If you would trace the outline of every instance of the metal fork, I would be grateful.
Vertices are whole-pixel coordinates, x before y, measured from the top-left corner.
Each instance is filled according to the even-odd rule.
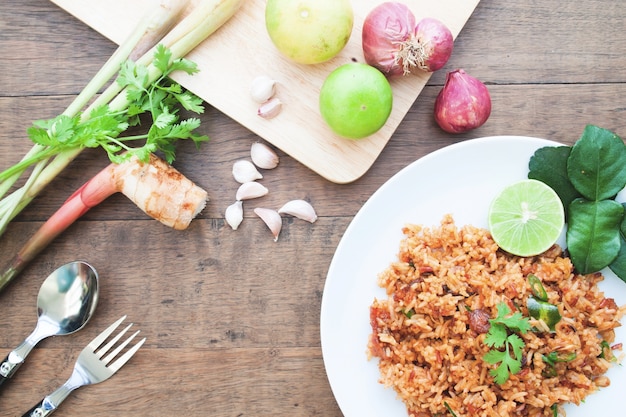
[[[107,353],[121,338],[133,324],[130,324],[101,348],[98,349],[124,320],[127,316],[123,316],[92,340],[80,353],[71,376],[63,385],[43,399],[21,417],[46,417],[55,411],[62,401],[66,399],[72,391],[82,386],[103,382],[119,370],[139,349],[145,341],[145,337],[141,340],[112,363],[108,365],[135,337],[139,333],[139,329],[112,351]]]

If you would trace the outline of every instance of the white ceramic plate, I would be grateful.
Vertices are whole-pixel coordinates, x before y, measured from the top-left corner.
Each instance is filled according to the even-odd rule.
[[[329,269],[321,306],[321,341],[324,362],[331,387],[342,413],[347,417],[406,417],[407,413],[404,405],[393,390],[378,383],[379,375],[376,360],[367,361],[366,353],[368,337],[371,330],[369,322],[369,307],[375,297],[386,298],[385,292],[377,286],[377,277],[396,257],[402,236],[401,228],[407,223],[438,226],[443,216],[448,213],[452,214],[457,226],[468,224],[486,228],[488,208],[492,200],[504,186],[527,177],[529,159],[536,149],[545,146],[554,146],[558,143],[541,139],[523,137],[504,136],[469,140],[441,149],[418,160],[400,171],[371,196],[352,221],[339,244]],[[622,365],[610,369],[611,386],[589,396],[581,406],[567,405],[567,417],[581,417],[591,415],[613,415],[623,407],[623,388],[626,384],[626,371]],[[607,279],[602,284],[602,289],[620,305],[626,304],[626,284],[606,270]],[[626,342],[626,328],[618,328],[617,341]]]

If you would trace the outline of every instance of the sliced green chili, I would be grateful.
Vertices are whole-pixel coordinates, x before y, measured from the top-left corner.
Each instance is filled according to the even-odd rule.
[[[562,318],[559,311],[558,307],[554,305],[544,301],[539,300],[533,297],[529,297],[527,301],[527,305],[528,311],[530,316],[536,319],[544,321],[551,331],[555,331],[555,326]]]
[[[403,309],[402,312],[407,318],[411,319],[414,314],[415,314],[415,310],[411,308],[411,309],[407,311]]]
[[[556,365],[559,362],[569,362],[575,359],[577,355],[575,352],[565,353],[553,352],[548,353],[550,354],[542,355],[542,359],[548,366],[542,373],[544,377],[553,377],[557,376]]]
[[[541,281],[537,276],[533,274],[528,274],[528,280],[533,296],[539,300],[544,302],[548,301],[548,296],[546,291]]]

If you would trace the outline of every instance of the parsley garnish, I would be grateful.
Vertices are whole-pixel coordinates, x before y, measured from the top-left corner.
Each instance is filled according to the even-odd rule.
[[[500,364],[494,369],[490,370],[490,374],[494,377],[495,382],[500,385],[505,383],[509,378],[510,374],[516,374],[521,370],[522,354],[522,350],[525,344],[521,338],[517,333],[525,334],[531,327],[528,318],[522,316],[521,312],[516,312],[511,315],[511,309],[504,303],[502,302],[497,305],[497,317],[489,320],[491,325],[484,342],[493,349],[483,356],[483,360],[490,364]]]
[[[49,147],[49,151],[39,156],[39,161],[70,149],[103,147],[112,162],[121,163],[134,156],[143,161],[148,161],[150,153],[162,152],[168,163],[172,163],[175,158],[174,142],[179,139],[192,139],[198,146],[202,141],[207,141],[209,137],[193,132],[200,126],[200,119],[192,118],[181,121],[178,113],[180,108],[200,114],[204,111],[201,99],[171,80],[169,76],[175,71],[183,71],[191,75],[198,71],[196,64],[184,58],[172,60],[171,50],[160,44],[155,50],[152,65],[160,74],[156,80],[151,80],[151,67],[128,61],[122,65],[116,82],[123,88],[129,103],[125,110],[117,110],[105,104],[96,107],[86,115],[82,113],[72,117],[62,114],[52,119],[34,122],[33,126],[27,130],[32,142]],[[120,137],[129,127],[139,125],[142,114],[150,114],[152,123],[147,133],[131,136]],[[131,141],[142,145],[129,146]]]

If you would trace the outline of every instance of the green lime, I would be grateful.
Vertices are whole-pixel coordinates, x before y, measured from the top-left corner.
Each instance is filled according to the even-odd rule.
[[[320,92],[319,103],[321,115],[334,132],[346,138],[353,139],[360,139],[375,133],[385,124],[392,110],[393,95],[391,87],[385,76],[377,69],[369,65],[361,63],[348,63],[339,67],[329,74],[324,82]]]
[[[565,225],[563,205],[557,193],[549,186],[538,180],[528,179],[510,185],[503,189],[491,204],[488,216],[489,229],[495,242],[504,250],[514,255],[523,256],[534,256],[547,250],[557,241]]]

